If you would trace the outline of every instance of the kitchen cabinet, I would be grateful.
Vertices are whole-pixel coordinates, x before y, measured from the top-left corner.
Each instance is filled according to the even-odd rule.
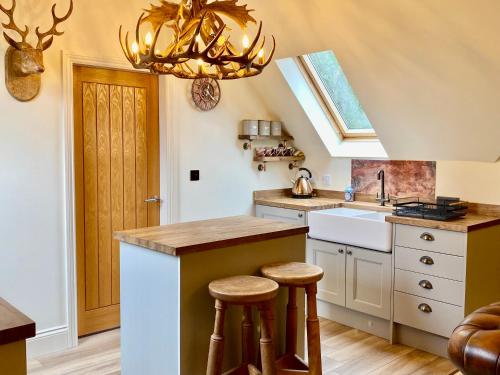
[[[391,285],[391,254],[348,246],[346,252],[346,307],[350,309],[358,311],[385,319],[390,319]]]
[[[394,239],[394,322],[445,338],[449,338],[454,328],[469,314],[476,309],[500,299],[500,225],[493,226],[467,232],[459,232],[408,225],[396,224]]]
[[[318,285],[318,299],[323,301],[341,306],[373,316],[388,320],[390,319],[391,290],[391,254],[334,243],[308,239],[307,248],[307,261],[324,269],[324,278]]]
[[[307,261],[320,267],[324,270],[324,277],[318,284],[318,289],[317,298],[326,302],[333,303],[338,305],[345,306],[346,298],[346,261],[345,257],[346,247],[345,245],[309,239],[308,242]]]
[[[260,218],[276,220],[285,222],[292,223],[299,225],[307,225],[307,216],[305,211],[301,211],[289,209],[267,206],[260,205],[256,205],[256,216]]]

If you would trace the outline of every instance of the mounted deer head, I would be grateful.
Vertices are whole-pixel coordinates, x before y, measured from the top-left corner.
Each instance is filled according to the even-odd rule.
[[[0,10],[9,17],[9,23],[2,23],[3,27],[7,30],[15,31],[21,38],[20,42],[16,41],[12,38],[4,31],[3,35],[10,46],[6,51],[5,62],[5,76],[7,89],[12,96],[21,101],[28,101],[36,97],[39,92],[41,84],[41,75],[45,70],[43,60],[43,52],[49,48],[53,42],[54,36],[59,36],[64,33],[57,30],[57,26],[69,18],[73,10],[73,0],[70,0],[70,7],[67,13],[64,17],[57,17],[55,13],[56,5],[52,5],[53,26],[47,31],[41,33],[38,26],[35,31],[39,41],[35,48],[25,40],[30,32],[29,27],[25,26],[24,30],[20,28],[15,24],[14,17],[14,13],[16,6],[16,0],[12,0],[12,7],[8,9],[0,5]]]

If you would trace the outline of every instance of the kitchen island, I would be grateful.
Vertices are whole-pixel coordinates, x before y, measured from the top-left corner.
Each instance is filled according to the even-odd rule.
[[[120,241],[121,275],[121,357],[122,375],[136,374],[147,375],[167,374],[192,375],[205,374],[209,343],[214,321],[214,301],[208,294],[208,284],[213,280],[236,275],[258,275],[261,265],[275,262],[292,261],[304,262],[306,255],[306,235],[309,227],[244,216],[177,224],[120,232],[114,235]],[[226,318],[224,368],[229,369],[239,363],[241,350],[241,308],[234,307],[229,309]],[[277,302],[276,337],[277,352],[281,353],[284,348],[284,332],[286,294],[282,289]],[[304,296],[301,292],[298,297],[299,317],[299,327],[304,327]],[[303,348],[303,329],[299,329],[299,348]]]

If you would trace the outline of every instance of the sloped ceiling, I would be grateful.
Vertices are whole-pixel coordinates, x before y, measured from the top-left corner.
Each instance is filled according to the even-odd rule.
[[[500,1],[493,0],[248,0],[250,7],[256,9],[255,17],[264,21],[265,33],[275,35],[278,42],[277,58],[289,57],[320,50],[332,49],[336,54],[390,157],[396,159],[498,161],[500,153]],[[277,90],[287,86],[281,84],[278,69],[270,69],[252,83],[259,89],[273,87]],[[268,102],[272,109],[275,103]]]

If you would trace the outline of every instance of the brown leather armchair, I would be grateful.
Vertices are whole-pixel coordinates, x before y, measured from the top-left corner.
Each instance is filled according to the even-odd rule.
[[[450,358],[455,365],[461,370],[464,375],[500,375],[500,303],[496,303],[479,309],[467,317],[454,331],[449,341],[448,347],[448,351]]]

